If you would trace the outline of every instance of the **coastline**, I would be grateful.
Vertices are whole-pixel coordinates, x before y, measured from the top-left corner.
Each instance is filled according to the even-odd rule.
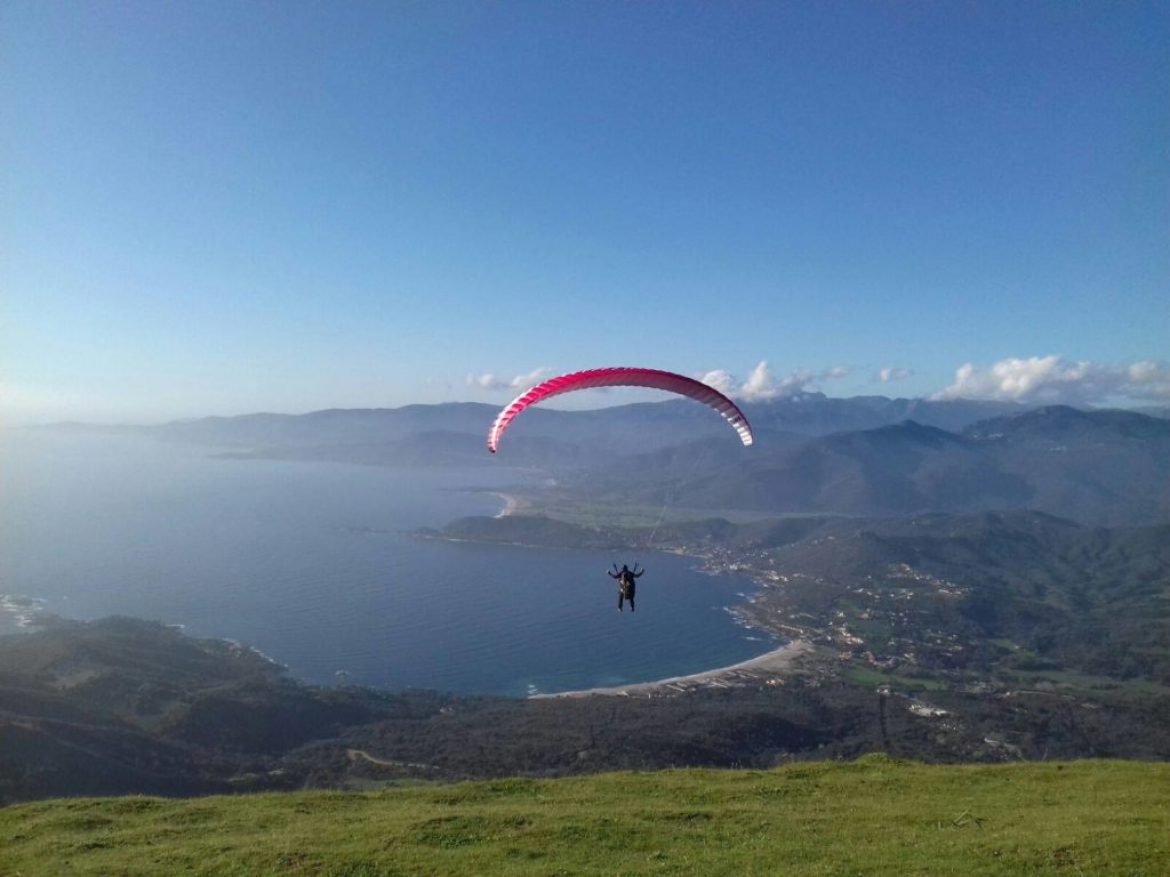
[[[511,516],[517,512],[523,505],[521,501],[514,495],[497,491],[491,491],[492,495],[499,497],[504,503],[503,508],[496,514],[492,517],[499,519]]]
[[[737,608],[725,607],[746,627],[757,627],[774,636],[790,636],[795,632],[799,637],[761,655],[733,664],[681,675],[642,682],[559,691],[543,692],[530,685],[526,699],[602,696],[668,696],[706,687],[728,688],[749,685],[770,686],[785,685],[785,677],[793,675],[797,660],[815,651],[812,642],[803,638],[805,631],[780,623],[777,630],[765,620],[746,615]],[[775,579],[738,563],[729,563],[726,557],[690,550],[685,546],[659,545],[652,550],[698,561],[695,571],[718,577],[732,573],[746,576],[754,587],[738,595],[751,605],[766,589],[775,587]],[[503,507],[491,518],[498,520],[513,517],[523,519],[533,506],[532,500],[497,490],[484,490],[503,500]],[[518,547],[563,549],[567,546],[540,540],[533,542],[512,541],[493,543]],[[433,531],[425,537],[454,542],[488,542],[479,534],[461,538]]]
[[[632,696],[661,694],[668,690],[682,692],[694,687],[713,685],[724,687],[734,682],[755,681],[775,679],[790,673],[796,660],[812,650],[812,644],[805,640],[796,639],[778,648],[753,658],[732,665],[680,676],[640,683],[549,693],[530,694],[527,699],[576,698],[594,696]]]

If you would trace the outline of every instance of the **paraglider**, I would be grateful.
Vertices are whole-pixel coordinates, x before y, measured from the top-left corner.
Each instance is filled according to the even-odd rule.
[[[613,571],[607,571],[609,576],[617,580],[618,584],[618,610],[623,612],[623,600],[628,600],[632,612],[635,612],[635,593],[636,585],[635,580],[641,576],[645,571],[644,569],[639,570],[636,562],[633,570],[629,569],[624,563],[621,570],[617,570],[615,562]]]
[[[753,435],[751,426],[742,412],[727,396],[712,387],[686,376],[656,369],[629,367],[610,367],[582,371],[555,377],[545,381],[517,397],[500,412],[488,432],[487,449],[496,454],[502,435],[514,419],[527,408],[554,396],[569,392],[599,387],[632,386],[659,389],[689,397],[714,409],[735,429],[745,447],[753,444]]]
[[[513,420],[529,407],[557,395],[584,389],[620,386],[643,387],[664,390],[693,399],[713,409],[735,430],[743,446],[752,446],[754,438],[750,423],[735,403],[720,391],[695,379],[663,370],[633,367],[607,367],[571,373],[549,379],[524,392],[501,410],[488,431],[487,448],[493,454],[497,452],[501,438]],[[624,564],[620,571],[614,563],[614,571],[607,573],[619,583],[618,608],[622,612],[624,601],[629,601],[631,612],[635,611],[635,582],[644,572],[636,562],[633,570]]]

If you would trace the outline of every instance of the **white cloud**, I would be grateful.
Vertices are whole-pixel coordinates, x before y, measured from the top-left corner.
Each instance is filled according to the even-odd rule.
[[[508,386],[506,382],[499,379],[494,375],[490,373],[485,373],[478,375],[470,373],[466,375],[465,382],[467,386],[485,390],[499,389]]]
[[[888,383],[903,380],[909,378],[913,374],[912,370],[893,366],[884,366],[879,370],[878,375],[879,380],[883,383]]]
[[[766,361],[760,361],[752,371],[742,386],[738,388],[737,395],[749,401],[758,401],[792,395],[800,390],[806,382],[805,373],[800,372],[778,379],[770,369]]]
[[[742,384],[738,384],[734,376],[726,370],[720,369],[708,372],[698,379],[729,396],[747,401],[766,401],[794,396],[824,381],[838,379],[847,376],[850,370],[844,366],[835,366],[817,373],[804,370],[798,370],[779,377],[774,374],[766,361],[760,361]]]
[[[1170,401],[1170,369],[1163,362],[1141,361],[1126,365],[1099,364],[1088,361],[1071,362],[1059,356],[1004,359],[983,370],[968,362],[958,368],[952,385],[933,395],[932,399],[951,399],[964,398],[1046,403],[1086,404],[1103,403],[1116,398]]]
[[[526,390],[540,382],[551,370],[545,367],[540,367],[527,374],[517,375],[510,379],[501,378],[491,373],[471,374],[466,375],[465,383],[469,386],[488,391],[502,389]]]
[[[712,387],[725,395],[729,395],[735,393],[735,379],[729,371],[721,369],[717,369],[706,373],[698,378],[704,384]]]
[[[544,376],[548,374],[551,370],[546,367],[540,367],[529,373],[516,376],[509,382],[509,386],[514,389],[527,389],[535,385],[543,380]]]

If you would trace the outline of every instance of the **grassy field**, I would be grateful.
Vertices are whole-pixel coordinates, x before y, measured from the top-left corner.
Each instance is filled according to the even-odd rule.
[[[469,874],[978,875],[982,874],[1163,875],[1170,873],[1170,764],[1091,762],[939,767],[900,763],[872,755],[855,763],[803,763],[769,771],[688,770],[547,780],[518,779],[358,793],[311,792],[176,800],[137,797],[45,801],[0,809],[0,873],[8,877],[41,875],[331,875],[335,877],[412,874]]]

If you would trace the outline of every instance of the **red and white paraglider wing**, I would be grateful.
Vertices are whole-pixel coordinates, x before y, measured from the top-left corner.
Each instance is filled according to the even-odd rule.
[[[751,427],[743,413],[727,396],[715,389],[694,379],[679,374],[654,369],[627,367],[611,367],[578,372],[551,378],[520,395],[503,409],[493,423],[487,438],[488,451],[495,453],[503,433],[517,416],[527,408],[553,396],[584,389],[617,386],[634,386],[658,389],[689,397],[714,409],[736,430],[744,446],[752,446],[753,438]]]

